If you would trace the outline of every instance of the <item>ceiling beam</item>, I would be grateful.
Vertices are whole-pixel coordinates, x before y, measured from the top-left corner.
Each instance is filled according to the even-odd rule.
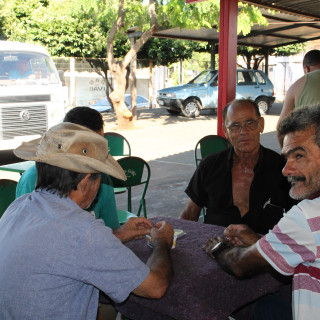
[[[304,12],[297,10],[291,9],[290,7],[273,5],[271,4],[275,2],[272,2],[268,3],[264,1],[260,0],[251,1],[243,0],[242,2],[269,9],[273,10],[277,10],[282,12],[284,13],[297,15],[301,17],[311,18],[316,19],[320,19],[320,15],[315,15],[311,13]],[[287,2],[289,3],[293,1],[293,0],[289,1]]]

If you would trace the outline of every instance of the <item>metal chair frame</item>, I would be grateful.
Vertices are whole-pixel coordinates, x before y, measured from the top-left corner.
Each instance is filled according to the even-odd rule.
[[[124,181],[111,177],[113,184],[114,188],[126,188],[128,194],[127,199],[127,211],[123,210],[118,210],[119,223],[124,223],[129,217],[134,216],[140,216],[142,209],[144,217],[147,217],[146,205],[145,201],[145,197],[149,182],[151,173],[150,167],[146,161],[141,158],[137,157],[125,157],[118,160],[118,162],[123,169],[127,177],[127,181]],[[144,184],[143,192],[139,201],[139,207],[137,213],[135,214],[132,213],[132,188]]]

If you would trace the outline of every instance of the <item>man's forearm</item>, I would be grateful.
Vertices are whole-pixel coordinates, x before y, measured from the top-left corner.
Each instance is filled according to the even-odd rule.
[[[257,250],[255,245],[249,247],[237,247],[229,248],[223,251],[216,256],[217,261],[223,270],[234,275],[238,278],[241,278],[250,276],[258,271],[262,268],[268,265],[267,261],[261,257]]]
[[[201,209],[202,208],[197,205],[191,200],[189,200],[186,205],[181,214],[180,213],[180,218],[186,220],[194,221],[198,221],[200,215]]]
[[[163,296],[167,289],[172,278],[173,274],[173,270],[171,261],[170,256],[170,248],[164,243],[153,243],[154,248],[150,257],[147,262],[147,264],[150,269],[150,273],[143,283],[133,291],[136,295],[142,296],[146,298],[159,299]]]
[[[170,249],[166,243],[162,242],[156,242],[158,243],[153,243],[154,249],[153,247],[153,251],[146,264],[153,272],[157,273],[164,282],[163,284],[167,286],[170,282],[172,278],[173,274],[173,269],[170,254]]]

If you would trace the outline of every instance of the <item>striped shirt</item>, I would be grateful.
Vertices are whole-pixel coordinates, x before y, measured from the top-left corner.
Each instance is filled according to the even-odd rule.
[[[294,319],[318,319],[320,316],[320,197],[313,200],[304,200],[287,212],[275,227],[266,235],[258,241],[257,248],[260,253],[270,264],[274,268],[283,275],[293,275],[293,309]]]

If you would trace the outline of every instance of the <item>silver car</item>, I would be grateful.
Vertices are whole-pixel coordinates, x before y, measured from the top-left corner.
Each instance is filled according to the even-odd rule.
[[[202,72],[187,84],[166,88],[158,91],[157,101],[160,106],[166,108],[170,114],[177,115],[181,113],[188,117],[198,117],[201,109],[216,109],[218,100],[218,70],[207,70]],[[251,70],[239,69],[237,72],[236,99],[249,98],[253,100],[258,104],[260,112],[263,114],[267,114],[271,106],[275,100],[274,91],[274,86],[265,73],[259,70]]]

